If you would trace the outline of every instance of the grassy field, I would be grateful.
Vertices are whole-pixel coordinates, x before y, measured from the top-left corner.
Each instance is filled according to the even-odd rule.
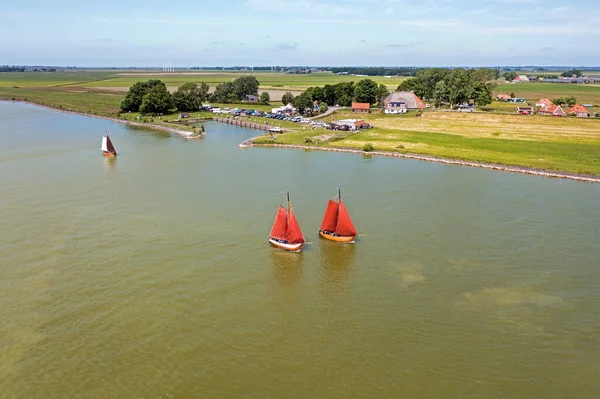
[[[544,83],[528,83],[502,83],[497,86],[494,94],[501,93],[514,93],[516,97],[520,97],[524,98],[529,102],[535,102],[541,98],[547,98],[551,99],[559,97],[572,96],[576,97],[579,103],[587,103],[600,105],[600,85],[578,84]]]
[[[513,115],[469,114],[450,112],[427,112],[424,117],[415,117],[414,113],[403,116],[372,114],[364,118],[376,128],[352,134],[321,129],[314,130],[299,130],[279,135],[275,142],[283,144],[314,145],[362,149],[368,142],[377,150],[424,154],[448,158],[495,163],[585,174],[600,176],[600,121],[579,119]],[[348,112],[339,112],[334,115],[337,120],[357,116]],[[265,135],[259,142],[271,143]]]

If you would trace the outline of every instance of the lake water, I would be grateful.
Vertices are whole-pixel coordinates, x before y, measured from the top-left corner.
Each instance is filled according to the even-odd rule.
[[[0,236],[0,398],[12,398],[598,398],[600,392],[600,185],[408,160],[287,149],[237,148],[238,144],[258,131],[207,122],[205,139],[187,141],[178,136],[132,128],[108,121],[64,114],[22,104],[0,103],[0,210],[3,222]],[[288,188],[297,217],[309,244],[301,254],[287,253],[269,246],[266,240],[278,205],[283,204]],[[354,246],[319,240],[317,233],[327,200],[335,195],[340,186],[348,209],[361,236]],[[102,157],[99,144],[107,129],[120,156],[114,159]]]

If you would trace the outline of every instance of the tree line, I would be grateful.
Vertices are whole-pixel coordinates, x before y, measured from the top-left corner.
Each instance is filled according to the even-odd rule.
[[[154,113],[165,113],[174,108],[180,111],[194,111],[199,109],[203,102],[210,101],[225,103],[239,102],[245,99],[247,95],[258,95],[259,81],[253,76],[244,76],[236,79],[232,82],[225,82],[218,85],[213,93],[209,93],[209,85],[203,81],[199,84],[193,83],[186,83],[181,86],[171,95],[165,84],[159,79],[152,79],[145,82],[137,82],[131,86],[120,107],[123,112],[139,112],[143,114]],[[270,100],[268,92],[264,92],[260,97],[261,103],[268,104]]]
[[[377,83],[370,79],[363,79],[356,83],[352,82],[344,82],[332,85],[328,84],[322,87],[310,87],[299,95],[295,97],[289,92],[285,93],[281,100],[283,104],[291,103],[302,114],[311,113],[314,108],[314,103],[325,104],[328,106],[340,105],[338,106],[350,106],[353,101],[357,102],[368,103],[371,105],[377,104],[381,104],[385,98],[389,95],[389,91],[385,85]],[[327,109],[321,105],[318,110],[322,112]]]
[[[473,103],[479,106],[484,106],[492,103],[492,91],[495,86],[495,81],[499,75],[499,71],[494,69],[485,68],[468,70],[460,68],[451,69],[439,68],[431,68],[417,71],[415,77],[403,81],[397,88],[398,91],[412,91],[419,97],[424,100],[433,102],[438,107],[444,103],[449,104],[451,108],[456,105],[464,103]]]
[[[374,76],[414,76],[419,68],[411,67],[399,67],[395,68],[375,67],[335,67],[327,69],[334,73],[338,73],[345,72],[349,74],[361,75]]]

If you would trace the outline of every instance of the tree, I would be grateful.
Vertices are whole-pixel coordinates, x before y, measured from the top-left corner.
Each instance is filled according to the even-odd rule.
[[[290,103],[293,103],[294,97],[292,93],[288,92],[287,92],[282,96],[282,100],[281,100],[284,105],[286,105]]]
[[[424,99],[432,99],[436,84],[440,81],[445,79],[450,72],[450,70],[443,68],[431,68],[417,71],[416,78],[419,83],[418,87],[411,90],[415,92],[418,96]]]
[[[577,102],[577,101],[576,97],[572,96],[568,97],[565,97],[564,100],[566,104],[570,107],[573,107]]]
[[[122,102],[120,106],[122,111],[138,112],[142,103],[144,96],[155,86],[160,85],[164,85],[160,80],[156,79],[152,79],[145,82],[137,82],[131,86],[125,98]]]
[[[234,92],[234,86],[232,82],[225,82],[216,86],[213,96],[214,101],[224,103],[228,103],[237,98],[237,96]]]
[[[259,81],[253,76],[244,76],[238,78],[233,81],[233,92],[237,100],[243,100],[246,95],[258,95]]]
[[[146,95],[144,95],[140,108],[140,112],[144,114],[151,113],[165,113],[172,107],[172,103],[171,96],[163,82],[162,83],[151,88]]]
[[[260,97],[260,103],[266,105],[268,105],[270,101],[270,96],[268,92],[263,92]]]
[[[449,100],[449,91],[444,80],[440,80],[436,85],[434,89],[433,95],[433,99],[436,106],[437,107],[438,107],[444,102],[448,102]]]
[[[550,100],[554,103],[553,104],[561,106],[565,104],[566,104],[565,98],[561,97]]]
[[[377,101],[377,97],[378,87],[377,83],[370,79],[363,79],[356,84],[354,88],[354,97],[357,102],[373,104]]]
[[[322,102],[319,107],[319,113],[325,113],[328,109],[328,107],[325,102]]]
[[[518,75],[517,72],[511,71],[509,72],[504,73],[504,77],[506,80],[507,81],[511,81],[515,79]]]
[[[377,104],[382,107],[384,99],[390,94],[388,89],[385,85],[381,84],[377,87],[376,94]]]
[[[324,101],[330,106],[334,106],[337,102],[336,89],[335,85],[332,85],[328,84],[323,87],[323,101]]]
[[[352,97],[351,97],[346,94],[342,94],[338,99],[337,103],[338,103],[339,106],[346,107],[350,106],[352,102]]]
[[[198,110],[203,102],[206,98],[206,95],[202,93],[200,89],[197,84],[189,82],[191,83],[186,83],[179,87],[175,93],[172,96],[173,105],[180,111],[187,111]]]
[[[495,81],[498,77],[500,72],[496,69],[486,68],[479,68],[481,69],[473,70],[472,75],[473,81],[478,82],[488,82]]]
[[[206,101],[208,99],[209,95],[209,86],[207,83],[203,82],[202,82],[199,87],[199,94],[202,101]]]
[[[455,68],[448,74],[446,82],[449,90],[449,98],[450,106],[468,101],[471,95],[472,89],[472,83],[470,73],[462,68]]]
[[[472,93],[471,97],[476,105],[481,107],[490,104],[492,101],[492,86],[490,83],[478,82],[473,87]]]
[[[309,87],[306,91],[306,92],[310,97],[313,101],[317,101],[319,102],[324,101],[324,89],[321,87]]]
[[[561,74],[562,77],[573,77],[571,76],[581,77],[582,75],[582,71],[578,69],[571,69]]]
[[[306,113],[310,113],[312,112],[313,102],[309,95],[304,92],[303,93],[293,99],[292,103],[295,108],[297,108],[298,112],[302,115]]]
[[[424,92],[422,83],[416,78],[405,79],[398,87],[397,90],[399,91],[403,91],[414,92],[417,96],[422,97]]]
[[[510,98],[515,98],[515,93],[513,92],[510,93]]]

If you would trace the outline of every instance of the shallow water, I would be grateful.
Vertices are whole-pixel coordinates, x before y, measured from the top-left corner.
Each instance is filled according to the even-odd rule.
[[[178,136],[132,128],[108,121],[58,113],[22,104],[0,103],[0,210],[3,222],[0,234],[0,398],[237,398],[596,398],[600,389],[600,246],[600,185],[407,160],[286,149],[238,148],[237,144],[258,132],[209,122],[205,139],[187,141]],[[297,217],[309,244],[301,254],[291,254],[269,247],[266,239],[277,208],[289,188]],[[341,245],[318,239],[317,232],[327,199],[334,196],[339,186],[361,236],[355,245]],[[100,140],[107,129],[120,155],[114,160],[100,156]]]

